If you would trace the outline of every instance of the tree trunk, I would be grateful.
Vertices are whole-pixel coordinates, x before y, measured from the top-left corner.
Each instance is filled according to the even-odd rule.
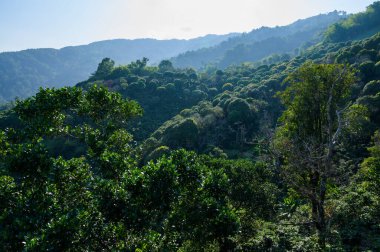
[[[325,213],[324,204],[326,192],[326,184],[327,180],[325,176],[321,176],[320,187],[319,197],[318,212],[318,227],[317,225],[319,240],[319,244],[322,250],[324,250],[326,245],[327,230],[326,225]]]
[[[325,213],[324,204],[326,192],[326,176],[322,175],[321,176],[318,172],[314,172],[311,176],[311,180],[310,180],[312,188],[312,194],[310,199],[312,207],[312,218],[316,229],[318,234],[318,241],[320,246],[322,250],[325,249],[327,232],[326,225]]]

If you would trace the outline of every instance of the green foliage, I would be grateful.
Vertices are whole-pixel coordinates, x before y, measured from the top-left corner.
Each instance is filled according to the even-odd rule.
[[[111,129],[125,125],[127,120],[142,113],[141,107],[135,101],[126,101],[122,99],[120,94],[114,93],[110,93],[106,88],[94,86],[84,93],[80,88],[42,89],[35,96],[22,101],[18,101],[14,109],[22,121],[26,123],[25,132],[31,136],[40,135],[69,134],[81,134],[80,129],[74,125],[78,122],[81,126],[86,129],[87,123],[94,124],[103,131]],[[79,121],[78,117],[84,117]]]
[[[166,154],[169,154],[170,150],[169,147],[165,146],[161,146],[157,148],[152,151],[146,158],[146,160],[155,160],[161,157]]]
[[[332,228],[336,234],[334,243],[340,245],[345,250],[356,250],[365,251],[363,250],[375,251],[380,248],[380,241],[379,237],[380,227],[379,225],[380,221],[380,197],[379,199],[380,191],[380,174],[379,170],[380,164],[379,131],[376,131],[373,137],[373,146],[369,148],[370,156],[364,159],[361,165],[359,172],[350,185],[342,190],[334,202],[336,207],[334,217],[332,220]]]
[[[339,199],[336,203],[335,217],[332,224],[336,231],[338,238],[335,244],[339,244],[341,240],[341,247],[345,250],[351,250],[365,251],[363,250],[375,251],[380,248],[380,242],[379,235],[380,229],[379,225],[380,219],[380,201],[378,194],[366,186],[354,184],[352,187],[344,191]]]
[[[379,211],[378,132],[370,144],[370,137],[380,126],[380,98],[377,77],[380,36],[376,35],[361,41],[333,44],[320,44],[297,52],[297,58],[276,55],[257,64],[248,63],[219,70],[211,65],[203,72],[187,69],[175,69],[169,61],[164,61],[157,67],[148,66],[146,57],[124,66],[115,67],[110,60],[105,60],[98,77],[93,77],[74,88],[42,89],[34,96],[17,102],[0,112],[0,242],[4,251],[78,250],[83,251],[113,250],[121,251],[315,251],[324,249],[334,251],[379,250]],[[200,155],[180,148],[184,147],[209,155]],[[321,218],[325,218],[326,228],[321,227]],[[282,113],[280,124],[275,132],[275,127]],[[230,83],[224,92],[224,83]],[[132,142],[135,135],[139,143]]]
[[[227,119],[231,124],[240,123],[248,124],[249,123],[253,123],[254,115],[256,111],[252,109],[248,102],[242,99],[238,98],[229,102],[227,109]]]
[[[376,131],[373,137],[374,146],[373,144],[373,146],[369,148],[370,156],[363,161],[361,171],[362,174],[368,182],[368,187],[372,191],[378,194],[380,193],[380,135],[379,131]]]
[[[141,105],[145,112],[143,118],[133,120],[128,128],[133,134],[136,140],[141,141],[145,139],[164,122],[172,117],[183,109],[195,105],[200,101],[208,98],[209,89],[206,87],[208,79],[202,80],[198,80],[197,74],[193,70],[189,69],[184,70],[180,69],[175,69],[171,66],[169,61],[163,61],[161,68],[147,66],[148,58],[143,58],[142,60],[138,60],[127,65],[114,68],[105,78],[99,79],[95,76],[91,77],[85,82],[80,83],[77,85],[87,89],[94,85],[103,86],[110,90],[118,91],[126,98],[137,100]]]
[[[213,146],[209,146],[208,149],[207,151],[206,149],[206,153],[212,157],[219,158],[226,158],[228,157],[227,154],[224,153],[223,150],[218,147]]]
[[[290,86],[283,92],[280,95],[282,102],[288,108],[280,119],[286,123],[283,130],[290,133],[295,132],[300,139],[304,139],[308,141],[326,141],[327,138],[325,129],[328,122],[328,114],[337,121],[337,114],[334,112],[344,108],[343,103],[349,94],[350,88],[355,81],[354,71],[347,66],[342,65],[314,64],[309,62],[304,65],[296,72],[288,77],[286,81]]]

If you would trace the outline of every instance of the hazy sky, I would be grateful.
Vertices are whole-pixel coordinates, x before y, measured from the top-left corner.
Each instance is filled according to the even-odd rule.
[[[211,33],[216,34],[223,34],[231,32],[246,32],[262,26],[286,25],[298,19],[335,10],[342,10],[352,13],[362,11],[374,0],[0,0],[0,51],[11,51],[29,48],[51,47],[58,48],[70,45],[86,44],[95,41],[117,38],[141,38],[146,37],[162,39],[173,38],[191,38]]]

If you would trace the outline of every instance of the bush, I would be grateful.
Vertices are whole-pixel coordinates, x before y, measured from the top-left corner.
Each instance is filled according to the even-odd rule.
[[[233,91],[233,84],[229,83],[227,83],[223,85],[222,88],[223,91]]]
[[[170,152],[170,148],[166,146],[160,146],[154,150],[147,156],[146,161],[155,160],[159,159],[160,158],[164,155],[168,155]]]
[[[252,112],[249,104],[244,100],[240,98],[238,98],[233,100],[228,104],[227,111],[227,119],[229,123],[233,124],[237,122],[248,123],[252,118]]]

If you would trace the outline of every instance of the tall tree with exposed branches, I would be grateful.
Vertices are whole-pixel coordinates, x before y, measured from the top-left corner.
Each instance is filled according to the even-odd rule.
[[[286,182],[304,198],[310,202],[311,206],[312,221],[317,231],[321,248],[325,247],[327,231],[325,207],[327,192],[327,185],[337,183],[338,177],[338,171],[334,164],[335,149],[338,142],[342,129],[346,123],[342,116],[350,105],[348,100],[351,86],[355,83],[355,71],[346,65],[336,64],[317,64],[309,62],[302,66],[284,81],[289,86],[279,95],[286,109],[280,120],[282,124],[276,131],[275,145],[282,157],[281,171]]]

